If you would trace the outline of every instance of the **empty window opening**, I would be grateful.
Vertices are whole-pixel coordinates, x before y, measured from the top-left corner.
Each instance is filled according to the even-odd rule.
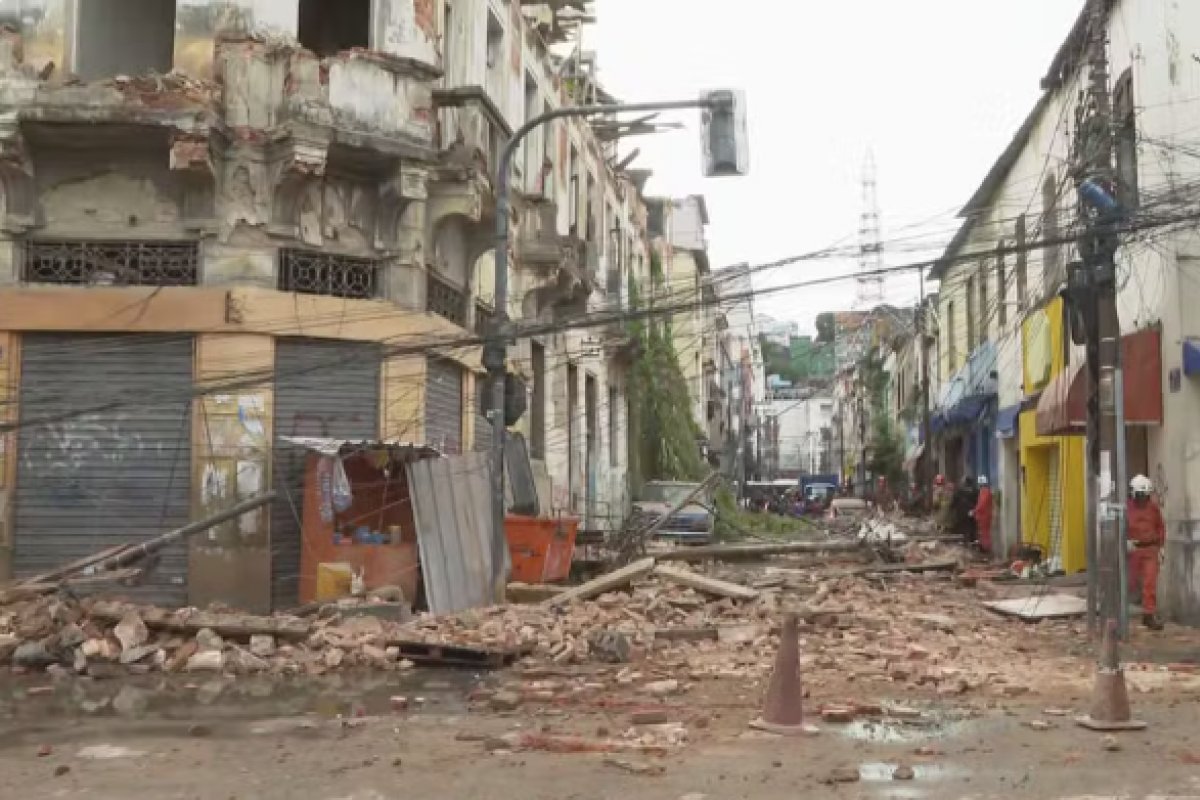
[[[948,332],[947,369],[946,375],[952,374],[956,367],[957,358],[956,335],[955,327],[956,323],[955,314],[955,303],[952,301],[947,304],[946,324],[946,328]],[[939,379],[943,377],[939,372]]]
[[[1027,285],[1028,279],[1027,270],[1028,256],[1026,248],[1027,235],[1026,230],[1026,219],[1024,215],[1019,215],[1016,220],[1015,229],[1017,299],[1020,308],[1024,308],[1027,296]]]
[[[1118,79],[1114,93],[1114,117],[1116,125],[1115,137],[1118,187],[1117,192],[1119,202],[1127,209],[1137,208],[1139,191],[1138,166],[1137,112],[1134,103],[1134,90],[1132,69],[1127,69]]]
[[[580,204],[579,174],[578,170],[579,158],[577,149],[573,145],[570,149],[567,167],[569,178],[569,196],[568,201],[569,205],[568,214],[570,222],[570,235],[578,235]]]
[[[978,307],[979,321],[979,338],[977,344],[982,344],[988,340],[989,318],[991,311],[988,294],[987,262],[983,261],[980,266],[979,283],[979,303]]]
[[[547,137],[547,129],[534,130],[524,143],[525,178],[527,186],[533,194],[538,194],[541,186],[541,173],[543,165],[543,149],[539,140]],[[524,117],[527,122],[542,113],[542,109],[537,84],[532,75],[527,73],[525,77],[524,90]]]
[[[531,456],[535,459],[545,459],[546,425],[546,368],[544,347],[535,341],[531,345],[531,354],[533,377],[531,418],[530,443]]]
[[[298,36],[301,45],[323,58],[348,50],[369,47],[371,12],[371,0],[300,0]]]
[[[150,73],[166,74],[172,70],[175,34],[176,0],[88,0],[78,3],[78,39],[74,62],[75,72],[87,81],[119,75],[135,76]]]
[[[976,342],[976,316],[979,312],[976,303],[976,283],[974,277],[969,277],[966,283],[966,314],[967,318],[966,347],[966,351],[968,354],[974,349]]]
[[[1060,247],[1057,241],[1060,236],[1058,206],[1059,191],[1056,176],[1050,175],[1045,178],[1042,188],[1043,224],[1043,235],[1047,242],[1044,251],[1044,264],[1043,289],[1047,295],[1056,290],[1062,281],[1059,272],[1060,262]]]
[[[1007,313],[1008,292],[1007,281],[1007,266],[1005,262],[1004,243],[1000,242],[997,248],[996,262],[997,266],[997,302],[998,320],[1001,331],[1006,327],[1008,318]]]
[[[504,31],[503,25],[496,15],[489,10],[487,28],[486,55],[486,64],[489,69],[497,68],[502,63],[503,57]]]

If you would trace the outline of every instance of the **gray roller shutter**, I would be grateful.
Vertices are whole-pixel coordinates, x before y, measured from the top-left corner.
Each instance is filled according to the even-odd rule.
[[[460,454],[462,450],[463,410],[463,370],[457,363],[448,360],[430,357],[427,362],[426,401],[425,407],[426,443],[438,449],[444,454]]]
[[[116,545],[143,541],[189,522],[191,499],[191,416],[193,385],[193,342],[191,336],[89,335],[36,334],[22,337],[18,466],[16,487],[14,568],[18,575],[35,574]],[[186,605],[187,547],[175,544],[162,551],[160,561],[138,588],[121,591],[139,600],[166,605]]]
[[[492,446],[492,427],[486,415],[491,401],[490,392],[490,383],[482,375],[476,379],[474,429],[474,451],[490,451]]]
[[[280,436],[307,436],[369,440],[379,436],[379,423],[381,348],[376,344],[312,339],[279,339],[276,346],[274,432],[277,440],[273,449],[273,484],[279,495],[271,507],[272,605],[277,611],[297,605],[301,560],[300,519],[302,515],[306,452],[278,441]]]

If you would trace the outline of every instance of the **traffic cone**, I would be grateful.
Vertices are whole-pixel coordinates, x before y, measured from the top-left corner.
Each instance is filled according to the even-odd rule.
[[[1105,625],[1093,693],[1091,712],[1087,716],[1076,719],[1078,724],[1091,730],[1106,731],[1141,730],[1146,727],[1146,722],[1133,719],[1125,680],[1118,653],[1117,622],[1111,619]]]
[[[779,648],[764,701],[764,707],[761,716],[750,723],[752,728],[782,735],[798,735],[815,733],[817,729],[803,724],[802,693],[799,658],[798,621],[796,613],[789,613],[784,616]]]

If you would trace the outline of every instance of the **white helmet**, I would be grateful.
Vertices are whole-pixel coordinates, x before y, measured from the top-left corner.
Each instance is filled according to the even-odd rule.
[[[1130,490],[1135,495],[1149,496],[1153,493],[1154,489],[1152,481],[1148,477],[1139,474],[1130,480]]]
[[[977,486],[983,487],[988,485],[988,478],[984,475],[980,475],[977,479]]]

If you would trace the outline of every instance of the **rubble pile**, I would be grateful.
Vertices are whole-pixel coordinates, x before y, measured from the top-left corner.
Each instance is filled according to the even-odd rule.
[[[743,570],[726,573],[756,586],[738,585],[750,600],[718,597],[654,574],[594,599],[561,604],[507,605],[439,617],[421,614],[407,622],[361,614],[354,607],[327,606],[313,619],[278,614],[267,617],[191,609],[175,611],[55,594],[0,607],[0,662],[23,672],[51,671],[100,677],[144,672],[314,675],[353,669],[398,670],[413,668],[406,648],[451,646],[524,655],[523,666],[562,668],[612,665],[615,682],[660,698],[687,690],[693,683],[712,678],[763,679],[770,670],[778,644],[778,626],[783,612],[800,615],[802,666],[808,685],[818,687],[873,683],[942,695],[976,692],[1007,697],[1038,690],[1047,677],[1089,684],[1087,664],[1046,654],[1059,650],[1069,623],[1025,624],[996,617],[978,607],[978,596],[987,587],[960,588],[929,574],[913,574],[902,570],[881,575],[850,574],[834,577],[811,570],[765,566],[752,581]],[[928,543],[912,543],[912,558],[928,554]]]
[[[1072,622],[1044,622],[1037,626],[998,617],[978,607],[978,595],[991,596],[986,584],[971,590],[934,583],[930,576],[891,573],[885,583],[857,576],[776,581],[751,602],[707,598],[699,592],[652,580],[558,610],[537,606],[512,606],[473,611],[445,618],[422,617],[410,625],[411,634],[430,642],[503,648],[532,647],[528,662],[562,665],[631,661],[634,667],[615,673],[619,685],[644,663],[683,682],[717,678],[762,679],[768,675],[777,649],[780,614],[791,611],[800,615],[802,666],[808,686],[873,683],[939,695],[962,695],[973,691],[1003,698],[1052,689],[1046,676],[1085,690],[1091,680],[1088,665],[1059,654],[1064,636],[1080,633]],[[614,648],[605,641],[615,636],[625,639],[627,657],[613,658]],[[680,687],[644,686],[670,695]]]
[[[261,616],[192,609],[174,611],[91,599],[80,602],[68,596],[50,595],[0,607],[0,664],[10,664],[16,672],[72,672],[98,678],[124,674],[218,672],[238,674],[320,675],[330,671],[360,667],[375,669],[408,669],[415,665],[402,657],[401,646],[392,642],[398,624],[370,616],[344,616],[333,607],[321,618],[313,621],[285,615]]]

